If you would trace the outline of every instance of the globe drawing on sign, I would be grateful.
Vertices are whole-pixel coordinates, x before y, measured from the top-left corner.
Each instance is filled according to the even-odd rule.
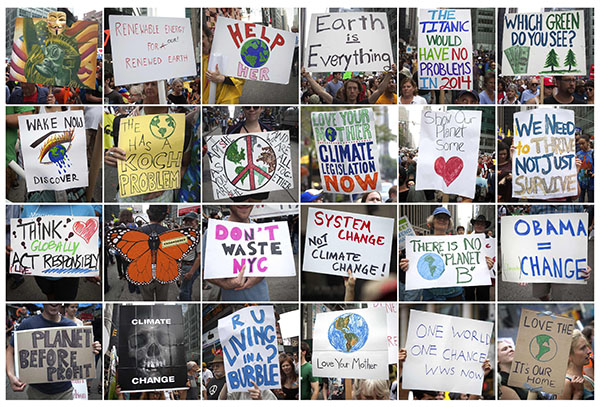
[[[156,115],[151,119],[149,127],[151,134],[155,137],[162,140],[168,139],[176,130],[176,121],[171,115],[167,114],[163,114],[159,115]]]
[[[332,127],[328,127],[325,132],[325,136],[328,141],[332,142],[336,140],[337,135],[337,131]]]
[[[422,278],[429,280],[435,280],[441,277],[445,269],[445,265],[442,259],[438,254],[432,253],[427,253],[420,257],[417,263],[417,269]]]
[[[266,64],[270,56],[270,51],[268,45],[263,41],[257,38],[253,38],[243,44],[240,51],[240,55],[243,62],[248,66],[252,68],[259,68]]]
[[[366,320],[360,314],[350,313],[346,313],[336,318],[329,327],[328,332],[328,339],[330,344],[337,350],[344,353],[351,353],[360,350],[365,344],[368,339],[369,333],[369,327]]]
[[[74,137],[74,130],[67,130],[63,132],[52,132],[49,134],[44,136],[32,144],[31,147],[38,146],[40,141],[44,143],[41,148],[39,154],[39,162],[42,164],[54,164],[58,169],[58,174],[65,174],[68,168],[71,167],[71,163],[67,154],[72,144]]]
[[[548,362],[554,359],[556,355],[558,350],[558,346],[556,340],[549,335],[545,334],[541,334],[532,338],[529,345],[529,350],[532,357],[536,360],[542,362]]]

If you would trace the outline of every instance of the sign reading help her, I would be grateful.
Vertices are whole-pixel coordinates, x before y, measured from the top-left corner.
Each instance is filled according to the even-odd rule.
[[[93,277],[99,275],[99,220],[95,217],[49,216],[33,218],[19,218],[11,219],[11,244],[10,273],[17,274],[50,277]]]
[[[296,276],[295,266],[287,222],[253,223],[241,223],[209,219],[206,235],[206,252],[211,254],[205,258],[204,279],[236,277],[245,266],[244,276],[252,277]]]

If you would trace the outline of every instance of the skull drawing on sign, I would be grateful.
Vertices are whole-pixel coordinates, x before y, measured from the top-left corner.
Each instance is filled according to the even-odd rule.
[[[160,376],[163,369],[172,366],[172,355],[171,357],[172,346],[176,344],[176,338],[170,334],[169,330],[165,329],[164,325],[143,325],[135,327],[128,341],[128,354],[129,358],[135,360],[140,376],[150,377]]]

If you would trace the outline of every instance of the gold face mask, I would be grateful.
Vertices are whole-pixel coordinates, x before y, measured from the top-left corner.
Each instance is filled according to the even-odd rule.
[[[65,31],[67,27],[66,21],[67,17],[65,12],[54,11],[48,13],[47,21],[48,27],[49,32],[53,35],[57,36],[61,34]]]

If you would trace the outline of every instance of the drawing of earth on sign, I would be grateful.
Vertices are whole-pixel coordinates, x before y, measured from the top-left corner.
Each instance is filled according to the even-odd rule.
[[[336,140],[337,135],[337,131],[332,127],[328,127],[325,132],[325,136],[328,141],[332,142]]]
[[[74,130],[68,130],[66,131],[53,131],[41,137],[32,143],[30,147],[37,148],[40,144],[41,146],[38,158],[40,164],[54,164],[58,169],[58,174],[65,174],[71,163],[67,154],[72,144],[74,137]]]
[[[348,313],[340,316],[332,322],[328,330],[328,339],[330,344],[337,350],[344,353],[351,353],[361,349],[365,344],[369,335],[369,327],[366,321],[360,314]]]
[[[435,280],[439,278],[443,273],[445,269],[445,265],[442,259],[438,254],[432,253],[427,253],[420,257],[417,263],[417,270],[421,277],[427,280]]]
[[[163,114],[161,115],[156,115],[151,119],[149,127],[151,134],[155,137],[162,140],[166,140],[175,132],[176,128],[176,121],[171,115],[167,114]]]
[[[554,359],[556,355],[558,350],[558,346],[555,340],[550,336],[546,334],[541,334],[536,336],[530,341],[529,348],[530,353],[533,358],[538,361],[543,362],[548,362]]]
[[[227,178],[238,189],[249,191],[257,190],[267,184],[274,174],[277,166],[277,161],[275,151],[265,139],[256,135],[247,135],[238,138],[227,147],[224,157],[224,166]]]
[[[263,41],[259,39],[255,38],[248,41],[243,44],[241,48],[240,55],[243,62],[248,66],[252,68],[259,68],[263,66],[268,60],[270,55],[270,51],[268,45]]]

